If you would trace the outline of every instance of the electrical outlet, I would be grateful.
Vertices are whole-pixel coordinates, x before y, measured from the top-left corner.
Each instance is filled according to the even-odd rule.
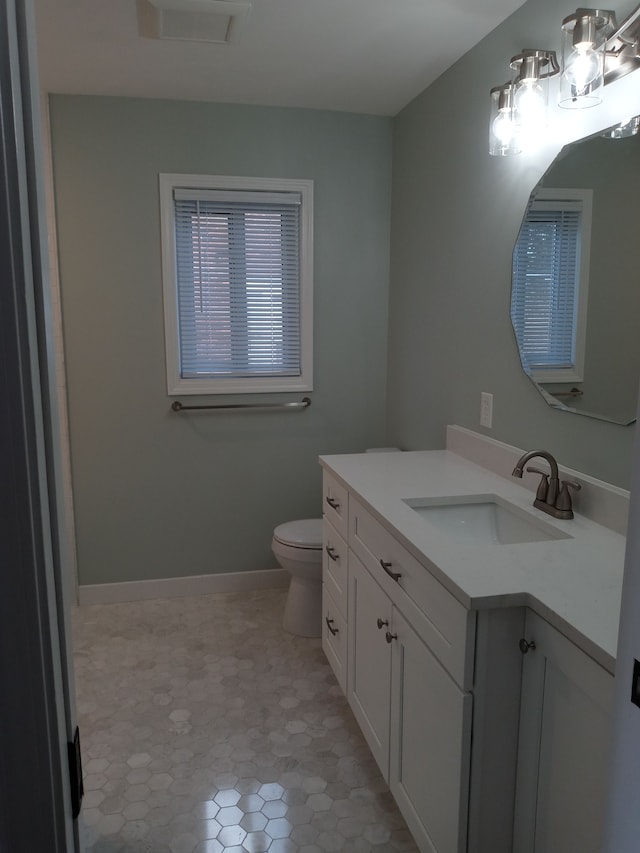
[[[486,392],[481,392],[480,413],[480,425],[487,428],[492,428],[493,402],[493,394]]]

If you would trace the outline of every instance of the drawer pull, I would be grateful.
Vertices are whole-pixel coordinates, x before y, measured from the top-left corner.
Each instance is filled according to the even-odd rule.
[[[327,495],[326,500],[327,504],[335,510],[339,510],[340,506],[340,503],[334,499]]]
[[[337,635],[339,633],[339,629],[331,627],[333,626],[334,620],[329,618],[328,615],[325,619],[327,626],[329,630],[333,636]]]
[[[380,558],[380,564],[383,569],[394,581],[398,582],[402,575],[399,573],[391,571],[392,562],[386,562]]]
[[[385,635],[386,642],[389,644],[394,640],[397,639],[397,634],[392,634],[391,632],[387,631]]]
[[[328,545],[325,548],[326,552],[331,560],[335,562],[335,561],[339,561],[339,555],[335,553],[335,552],[334,548]]]
[[[389,623],[388,620],[383,620],[379,617],[377,620],[377,628],[381,630],[384,626],[388,626]]]

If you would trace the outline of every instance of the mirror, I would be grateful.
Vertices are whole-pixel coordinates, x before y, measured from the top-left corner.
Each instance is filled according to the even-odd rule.
[[[640,334],[637,327],[640,314],[640,270],[636,248],[640,239],[640,206],[638,199],[636,176],[640,173],[640,134],[623,138],[611,138],[599,133],[564,147],[531,194],[514,254],[512,285],[512,320],[516,297],[518,248],[522,249],[524,231],[536,206],[541,208],[545,197],[563,195],[555,190],[580,191],[590,198],[591,219],[590,239],[582,254],[587,272],[583,318],[583,363],[577,367],[577,378],[531,367],[531,358],[527,355],[522,324],[513,320],[523,369],[534,383],[548,404],[555,408],[624,425],[633,423],[636,417],[638,386],[640,379]],[[551,381],[553,376],[559,376],[559,381]]]

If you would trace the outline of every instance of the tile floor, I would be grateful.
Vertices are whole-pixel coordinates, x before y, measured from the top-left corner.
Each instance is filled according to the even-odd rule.
[[[293,637],[280,628],[286,592],[272,590],[243,594],[230,594],[83,607],[73,614],[78,712],[84,758],[85,794],[80,826],[85,853],[286,853],[417,851],[322,652],[320,641]]]

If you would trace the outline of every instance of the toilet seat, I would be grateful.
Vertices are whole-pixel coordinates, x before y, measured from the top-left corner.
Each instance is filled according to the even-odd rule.
[[[276,527],[273,533],[273,538],[281,544],[294,548],[305,550],[322,550],[322,519],[303,519],[284,523]]]

